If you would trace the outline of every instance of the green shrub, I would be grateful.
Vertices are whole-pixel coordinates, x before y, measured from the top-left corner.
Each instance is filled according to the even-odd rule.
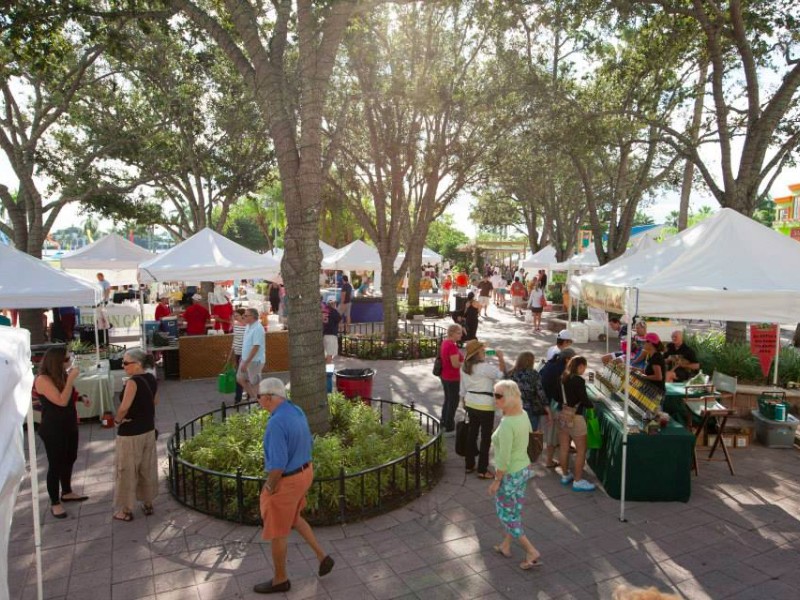
[[[785,346],[781,348],[779,356],[778,381],[778,385],[785,388],[788,382],[800,382],[800,351],[796,348],[792,346]],[[774,370],[774,363],[773,361],[767,381],[772,381]]]
[[[342,467],[346,474],[357,473],[402,457],[413,452],[417,444],[425,444],[429,438],[415,413],[402,406],[393,406],[391,420],[382,424],[379,412],[364,403],[350,400],[338,392],[328,395],[331,429],[326,435],[315,436],[313,452],[315,480],[339,477]],[[239,468],[245,476],[264,478],[263,435],[269,416],[269,412],[257,409],[252,412],[230,415],[224,423],[204,418],[202,430],[181,445],[180,456],[189,463],[211,470],[235,474]],[[379,485],[377,473],[365,477],[363,486],[360,478],[345,479],[345,500],[349,507],[377,507],[382,498],[406,491],[406,481],[414,482],[414,474],[401,465],[396,466],[393,477],[383,472]],[[213,477],[190,478],[192,489],[185,492],[196,498],[207,499],[212,510],[222,510],[226,516],[235,516],[237,508],[235,479],[221,482]],[[308,510],[320,514],[335,514],[339,507],[339,481],[314,484],[308,494]],[[250,521],[258,521],[259,482],[245,482],[245,517]],[[196,506],[208,509],[201,500]]]
[[[696,351],[702,371],[710,376],[716,370],[735,377],[742,383],[763,383],[767,381],[772,382],[772,366],[769,376],[765,378],[761,370],[760,364],[757,358],[751,354],[749,343],[726,343],[724,332],[715,330],[706,333],[690,334],[686,335],[686,343]],[[800,381],[800,354],[792,347],[783,347],[780,352],[780,356],[778,377],[779,385],[784,385],[789,381]]]

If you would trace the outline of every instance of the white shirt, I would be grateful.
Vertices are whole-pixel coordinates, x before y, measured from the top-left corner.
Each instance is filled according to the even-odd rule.
[[[491,276],[490,280],[495,290],[505,287],[506,283],[499,274]]]
[[[531,291],[529,296],[528,307],[533,308],[538,308],[544,306],[544,299],[545,301],[543,290],[536,288]]]
[[[484,410],[490,409],[494,410],[495,402],[494,404],[493,390],[495,382],[503,378],[504,374],[496,367],[486,362],[482,362],[473,366],[472,374],[466,373],[462,368],[460,372],[460,396],[465,398],[465,402],[467,406]]]
[[[549,361],[562,351],[561,350],[557,345],[554,345],[547,350],[546,357],[546,361]]]

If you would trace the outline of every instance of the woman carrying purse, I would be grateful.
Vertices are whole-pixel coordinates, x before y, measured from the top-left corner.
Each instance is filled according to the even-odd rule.
[[[593,408],[593,404],[587,395],[585,382],[582,376],[587,367],[587,360],[581,356],[571,358],[561,378],[561,387],[563,402],[562,408],[557,417],[559,436],[561,473],[561,482],[563,486],[572,483],[572,491],[588,492],[594,490],[596,486],[588,481],[583,477],[587,448],[587,426],[583,415],[587,408]],[[570,440],[574,441],[576,448],[574,475],[569,472],[569,456]]]

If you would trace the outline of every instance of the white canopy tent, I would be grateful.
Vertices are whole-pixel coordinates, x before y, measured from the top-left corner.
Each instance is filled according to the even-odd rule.
[[[552,270],[557,271],[568,271],[573,272],[590,270],[599,267],[599,261],[595,249],[592,247],[581,253],[575,255],[566,261],[562,262],[555,262],[549,265]]]
[[[714,216],[652,247],[641,249],[629,257],[623,257],[572,281],[571,292],[579,294],[584,301],[612,312],[625,312],[624,291],[632,288],[635,314],[681,318],[780,323],[800,320],[800,244],[731,209],[723,209]]]
[[[280,262],[271,256],[256,253],[226,238],[220,234],[208,228],[204,229],[167,251],[139,265],[138,270],[138,282],[143,283],[162,281],[179,281],[189,279],[197,281],[221,281],[245,278],[269,278],[278,274],[280,270]]]
[[[95,306],[101,299],[100,287],[74,275],[61,271],[32,256],[7,246],[0,245],[0,307],[17,309],[58,307],[63,306]]]
[[[331,254],[323,258],[321,265],[321,269],[328,270],[357,271],[357,270],[370,271],[381,271],[381,265],[380,258],[377,249],[360,240],[355,241],[337,250]]]
[[[800,277],[797,272],[800,261],[800,244],[731,209],[723,209],[714,216],[650,248],[641,249],[627,257],[622,257],[571,282],[570,293],[579,295],[588,305],[628,315],[666,316],[678,318],[707,319],[748,322],[795,322],[800,319]],[[621,519],[624,519],[627,430],[625,426],[623,447]],[[626,365],[626,379],[630,374],[629,356]],[[628,413],[628,397],[626,392],[624,412]],[[628,348],[630,344],[631,328],[628,328]]]
[[[65,270],[88,280],[94,280],[96,272],[103,272],[107,280],[116,284],[127,284],[136,282],[136,270],[139,264],[154,258],[154,254],[138,246],[116,234],[112,233],[83,248],[64,255],[61,259],[61,267]]]
[[[556,250],[552,245],[548,245],[536,252],[536,253],[527,255],[520,264],[521,267],[527,269],[550,269],[553,264],[557,263]]]
[[[444,257],[432,250],[427,248],[423,248],[422,253],[422,265],[440,265]],[[399,269],[406,255],[404,252],[400,252],[394,262],[394,268]]]
[[[10,247],[0,245],[0,307],[15,309],[47,308],[55,306],[95,306],[101,298],[99,286],[91,284],[78,277],[62,272],[31,256]],[[37,584],[38,598],[42,596],[41,536],[38,486],[33,418],[30,400],[30,341],[28,333],[1,327],[2,332],[0,348],[5,352],[14,352],[16,362],[22,360],[23,377],[15,389],[23,387],[27,405],[28,438],[34,525],[34,537],[37,571]],[[13,457],[18,451],[13,447],[3,448],[0,442],[3,457],[2,470],[9,469],[7,476],[0,477],[4,520],[9,526],[13,510],[5,511],[6,495],[13,492],[12,503],[18,486],[11,478],[15,471]],[[2,413],[2,423],[12,424],[19,410],[19,395],[14,392],[15,400],[6,402],[5,384],[11,384],[3,376]],[[7,565],[7,535],[0,559]],[[2,436],[0,440],[7,439],[12,446],[15,440]],[[3,364],[10,369],[11,362]],[[9,395],[14,391],[9,388]],[[6,465],[6,460],[13,461]]]
[[[319,246],[323,254],[323,259],[332,253],[337,251],[337,249],[321,240],[319,242]]]

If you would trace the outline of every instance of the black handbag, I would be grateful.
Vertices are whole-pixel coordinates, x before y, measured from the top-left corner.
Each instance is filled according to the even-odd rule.
[[[466,415],[465,418],[456,423],[455,434],[455,450],[456,454],[463,457],[467,457],[468,441],[468,418]]]
[[[440,356],[437,356],[433,364],[432,374],[437,377],[440,377],[442,373],[442,360]]]
[[[544,447],[543,440],[543,433],[538,431],[529,433],[529,441],[527,451],[528,456],[531,463],[536,463],[542,452]]]

